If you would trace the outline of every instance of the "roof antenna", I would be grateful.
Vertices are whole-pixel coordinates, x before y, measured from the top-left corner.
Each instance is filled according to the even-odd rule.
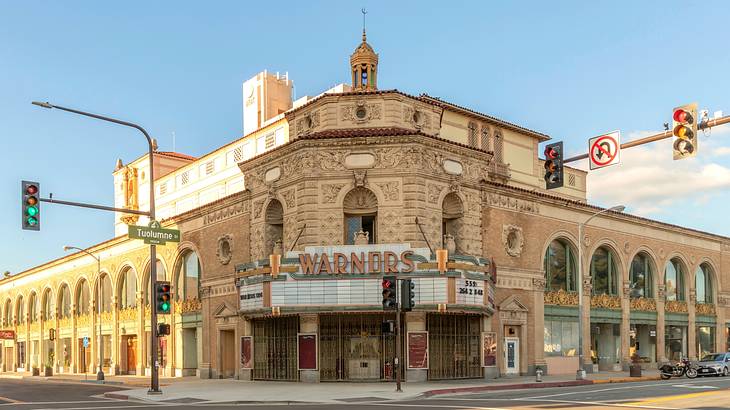
[[[366,9],[362,7],[361,11],[363,16],[363,42],[366,41],[366,37],[365,22],[365,16],[367,13]]]

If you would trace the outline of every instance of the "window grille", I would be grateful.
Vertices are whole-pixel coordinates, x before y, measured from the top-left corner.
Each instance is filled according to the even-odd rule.
[[[484,125],[483,125],[481,129],[481,149],[488,151],[491,150],[491,145],[489,135],[489,131],[488,126]]]
[[[241,162],[242,158],[242,149],[241,147],[237,147],[233,152],[233,156],[234,160],[236,163]]]
[[[494,138],[494,156],[497,162],[499,163],[503,163],[504,159],[503,158],[503,138],[501,134],[497,133],[495,133]]]
[[[477,127],[476,123],[472,122],[471,121],[468,125],[469,132],[468,137],[468,145],[472,147],[477,147]]]
[[[186,171],[181,174],[181,185],[186,185],[189,181],[189,171]]]
[[[167,182],[165,182],[160,185],[159,190],[160,195],[165,195],[167,192]]]
[[[211,175],[214,171],[214,162],[212,161],[210,161],[205,164],[205,174],[207,175]]]
[[[276,143],[275,134],[272,133],[272,134],[267,135],[265,138],[265,148],[266,150],[270,149],[274,147]]]
[[[568,174],[568,185],[573,187],[576,186],[576,178],[575,174]]]

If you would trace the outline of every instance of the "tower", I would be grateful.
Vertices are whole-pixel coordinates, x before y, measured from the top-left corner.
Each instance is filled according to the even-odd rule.
[[[378,56],[367,42],[365,28],[363,27],[362,42],[354,51],[350,58],[352,78],[352,85],[354,90],[363,91],[377,90],[377,74]]]

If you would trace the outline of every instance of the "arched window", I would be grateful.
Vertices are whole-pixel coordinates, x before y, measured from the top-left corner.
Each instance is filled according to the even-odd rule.
[[[600,246],[594,253],[591,260],[591,273],[593,285],[593,294],[599,295],[601,294],[616,295],[618,287],[618,272],[615,261],[616,257],[610,249],[604,246]]]
[[[150,299],[149,295],[150,289],[150,265],[148,264],[147,268],[145,273],[146,281],[145,285],[143,289],[145,304],[150,306]],[[164,266],[158,258],[156,268],[157,277],[156,281],[165,281],[166,275]]]
[[[64,284],[59,292],[59,303],[58,301],[59,317],[62,318],[66,318],[70,317],[72,312],[71,309],[71,294],[68,285]]]
[[[462,200],[454,193],[450,193],[444,198],[442,206],[442,235],[443,247],[448,249],[447,239],[450,240],[449,235],[453,238],[455,245],[456,253],[464,253],[461,248],[462,233],[464,210]]]
[[[90,313],[90,291],[88,281],[84,280],[78,285],[76,296],[76,308],[77,316],[85,315]]]
[[[469,122],[468,125],[468,145],[472,147],[476,148],[478,143],[477,130],[477,124],[474,122]]]
[[[16,305],[15,318],[18,326],[19,325],[24,325],[26,320],[25,313],[25,309],[23,301],[23,297],[21,294],[16,301]]]
[[[494,159],[499,163],[504,163],[503,153],[504,155],[503,142],[503,137],[500,132],[495,132],[494,137]]]
[[[112,309],[112,296],[111,279],[107,273],[103,273],[100,279],[101,283],[101,308],[102,312],[110,312]],[[98,289],[98,285],[94,291],[96,300],[99,300]]]
[[[711,268],[707,263],[703,263],[698,268],[696,272],[695,283],[697,303],[713,303],[713,292]]]
[[[569,291],[576,291],[576,273],[577,271],[574,251],[567,241],[560,239],[556,239],[551,242],[546,251],[544,261],[544,265],[546,277],[546,290],[551,291],[556,291],[560,290]]]
[[[482,125],[481,130],[481,149],[486,151],[490,151],[491,150],[491,146],[489,134],[489,129],[487,125]]]
[[[136,296],[137,290],[137,279],[135,271],[131,267],[127,267],[121,275],[121,283],[119,287],[119,305],[120,309],[134,308],[137,304]]]
[[[178,300],[200,299],[199,298],[200,265],[197,255],[194,251],[190,251],[183,256],[177,275],[177,286],[175,293]]]
[[[12,303],[10,299],[7,299],[3,310],[3,324],[4,326],[8,326],[12,325]]]
[[[270,201],[266,208],[265,219],[265,234],[266,258],[269,254],[273,254],[278,241],[283,242],[283,209],[282,204],[276,199]]]
[[[665,268],[665,277],[666,301],[685,301],[685,273],[681,261],[676,258],[672,258],[667,264]]]
[[[41,320],[45,321],[50,320],[54,318],[54,313],[52,295],[51,289],[46,289],[43,294],[42,301],[42,307]]]
[[[37,295],[34,291],[29,298],[28,310],[29,316],[29,321],[34,324],[38,319],[39,308],[39,304]]]
[[[649,255],[644,252],[639,252],[634,258],[630,266],[630,297],[635,298],[642,298],[640,297],[650,298],[654,297],[653,280],[653,273]]]
[[[344,230],[344,243],[350,245],[355,244],[355,238],[358,236],[363,243],[367,239],[367,244],[372,244],[377,243],[376,237],[377,215],[378,201],[374,193],[368,189],[363,187],[358,187],[348,192],[343,201],[343,208],[345,225]]]

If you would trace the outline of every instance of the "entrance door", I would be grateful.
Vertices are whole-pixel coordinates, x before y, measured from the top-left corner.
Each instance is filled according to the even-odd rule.
[[[90,347],[86,349],[83,345],[83,338],[78,338],[78,350],[79,354],[78,355],[79,359],[78,368],[79,373],[87,373],[90,364],[91,354]]]
[[[519,375],[519,365],[520,361],[519,354],[520,346],[519,342],[519,338],[510,337],[506,337],[504,350],[505,354],[505,364],[506,374],[510,374]]]
[[[220,352],[221,356],[220,371],[220,376],[223,378],[233,378],[235,375],[235,367],[236,363],[235,354],[235,335],[233,330],[225,330],[220,332]]]
[[[3,371],[7,372],[12,370],[13,362],[13,348],[11,347],[5,347],[4,363],[4,367]]]
[[[136,336],[128,336],[126,346],[127,355],[126,353],[127,361],[127,365],[126,369],[127,374],[136,375],[137,351],[137,340]]]

